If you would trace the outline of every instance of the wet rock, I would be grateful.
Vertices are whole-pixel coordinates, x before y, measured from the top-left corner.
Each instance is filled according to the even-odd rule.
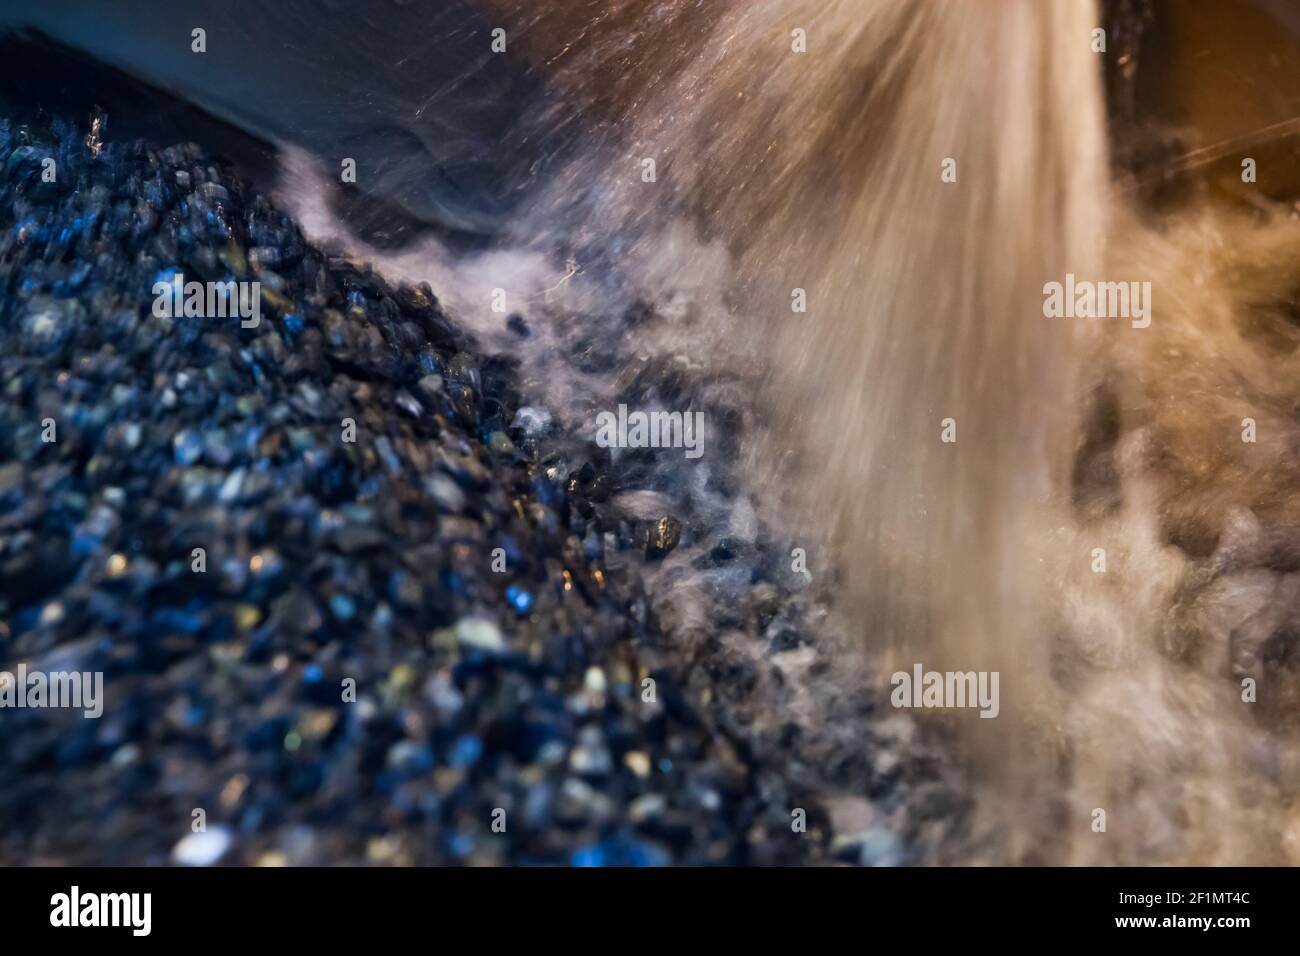
[[[179,841],[173,849],[172,861],[181,866],[203,867],[217,865],[229,850],[233,842],[233,836],[229,828],[217,824],[201,832],[192,832]]]
[[[681,532],[681,524],[677,519],[670,516],[664,516],[653,523],[648,533],[645,553],[648,559],[655,559],[664,557],[679,544]]]

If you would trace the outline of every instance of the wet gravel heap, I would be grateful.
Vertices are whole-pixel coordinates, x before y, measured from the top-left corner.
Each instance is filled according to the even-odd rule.
[[[522,404],[510,359],[485,356],[447,317],[430,287],[393,286],[363,265],[312,249],[289,219],[198,146],[120,142],[78,120],[0,121],[0,670],[103,671],[106,703],[98,721],[69,710],[0,709],[0,863],[563,863],[603,865],[903,862],[918,831],[952,807],[908,813],[910,834],[881,815],[919,801],[909,782],[926,776],[878,740],[830,754],[806,746],[800,726],[760,712],[783,677],[769,657],[806,646],[805,603],[746,570],[727,627],[751,643],[706,642],[686,653],[663,632],[645,577],[690,534],[690,514],[633,517],[617,505],[636,456],[620,460]],[[262,324],[245,330],[237,318],[155,318],[152,287],[178,271],[189,281],[259,280]],[[836,706],[863,721],[873,705],[855,698]],[[722,568],[738,549],[723,545],[701,559]],[[904,739],[910,731],[893,716],[879,726]],[[43,182],[43,159],[54,158],[57,181]],[[795,808],[807,811],[806,833],[791,826]],[[355,442],[344,441],[344,419],[355,422]],[[207,830],[192,832],[200,808]]]

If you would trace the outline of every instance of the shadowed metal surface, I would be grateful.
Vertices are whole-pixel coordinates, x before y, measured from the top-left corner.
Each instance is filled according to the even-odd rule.
[[[476,233],[494,233],[515,199],[514,186],[528,171],[511,168],[519,155],[504,142],[540,86],[521,62],[491,52],[491,29],[474,4],[459,0],[349,4],[327,0],[287,0],[283,2],[178,0],[163,4],[134,0],[105,4],[84,0],[52,0],[40,3],[0,1],[0,31],[34,30],[90,54],[146,81],[192,101],[220,117],[274,141],[306,147],[337,173],[345,156],[357,160],[359,188],[394,201],[415,216],[448,229]],[[206,53],[192,51],[191,30],[206,30]]]

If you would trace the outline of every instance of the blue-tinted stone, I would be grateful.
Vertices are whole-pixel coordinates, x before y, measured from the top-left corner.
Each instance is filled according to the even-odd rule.
[[[511,584],[507,589],[507,599],[518,614],[524,615],[531,609],[533,602],[533,598],[531,593]]]

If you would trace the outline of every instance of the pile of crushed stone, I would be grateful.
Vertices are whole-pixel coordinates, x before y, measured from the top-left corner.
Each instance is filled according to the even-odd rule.
[[[959,826],[965,810],[911,721],[885,709],[879,691],[829,695],[817,712],[836,734],[781,715],[780,702],[808,689],[787,686],[792,654],[806,683],[833,666],[818,655],[819,596],[786,581],[775,541],[705,541],[684,497],[662,496],[677,511],[634,515],[622,504],[646,473],[653,448],[616,456],[526,403],[510,356],[485,354],[447,315],[429,286],[392,285],[366,265],[312,248],[290,219],[199,146],[114,141],[104,118],[35,117],[0,120],[0,670],[103,672],[103,716],[89,720],[73,709],[0,708],[0,862],[78,864],[569,864],[580,865],[898,863],[927,859]],[[649,574],[679,547],[733,582],[712,639],[682,643],[665,626]],[[155,285],[179,273],[188,281],[260,283],[261,322],[154,314]]]

